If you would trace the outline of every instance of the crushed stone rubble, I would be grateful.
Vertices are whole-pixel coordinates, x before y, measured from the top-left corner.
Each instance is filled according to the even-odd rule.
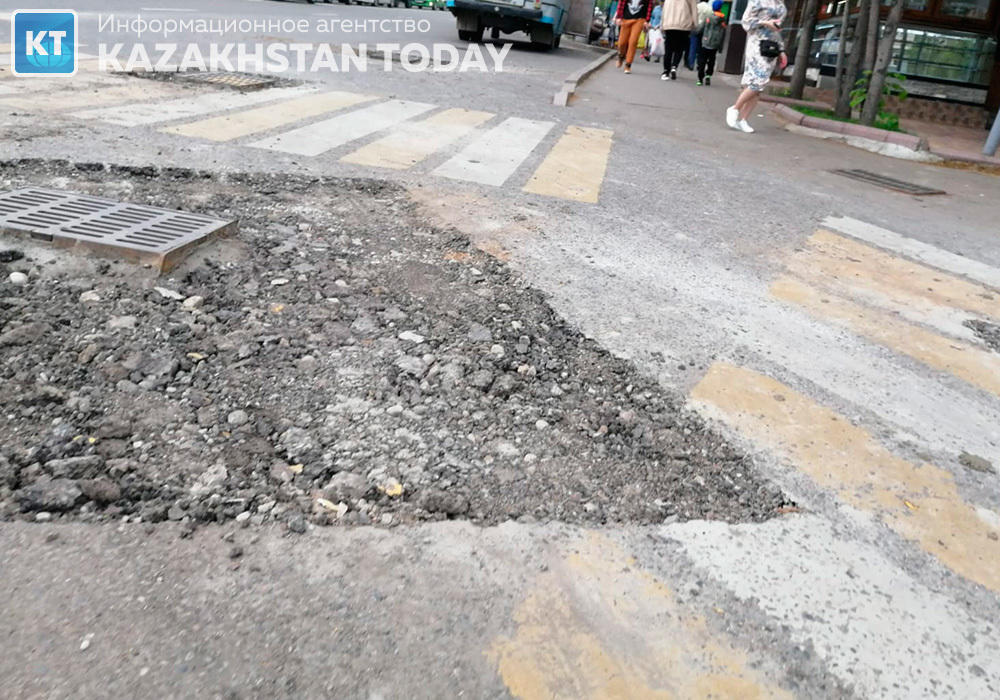
[[[596,524],[702,518],[738,521],[767,519],[789,502],[757,472],[752,461],[683,407],[683,402],[564,323],[509,267],[471,246],[465,237],[424,222],[402,188],[382,182],[253,174],[212,175],[200,172],[37,161],[0,163],[2,190],[34,184],[240,220],[235,236],[206,245],[161,278],[127,262],[71,255],[7,234],[0,241],[0,519],[180,521],[188,534],[198,523],[234,520],[244,526],[278,522],[298,534],[313,524],[399,524],[458,517],[486,524],[512,519]]]

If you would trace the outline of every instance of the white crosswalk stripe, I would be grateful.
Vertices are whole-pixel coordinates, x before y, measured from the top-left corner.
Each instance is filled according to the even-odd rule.
[[[317,156],[325,152],[395,125],[434,109],[434,105],[400,100],[391,100],[384,102],[250,143],[254,147],[306,156]]]
[[[529,120],[511,117],[486,133],[434,171],[436,175],[488,185],[500,186],[512,175],[554,126],[553,122]]]
[[[75,112],[73,116],[84,119],[94,119],[117,125],[133,127],[167,122],[284,99],[291,98],[314,92],[317,88],[308,86],[286,87],[247,93],[231,92],[214,92],[202,94],[195,97],[163,101],[93,109]]]
[[[989,623],[974,618],[952,599],[924,587],[870,546],[838,538],[825,520],[814,516],[794,516],[761,524],[733,526],[723,523],[696,522],[667,526],[660,531],[665,538],[679,541],[694,564],[746,602],[754,599],[762,610],[788,628],[795,642],[813,645],[828,670],[848,685],[853,685],[861,697],[907,700],[920,697],[965,698],[995,697],[991,679],[1000,676],[1000,636]]]

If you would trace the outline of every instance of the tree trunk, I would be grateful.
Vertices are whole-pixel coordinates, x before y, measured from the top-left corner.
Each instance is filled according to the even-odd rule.
[[[905,0],[895,0],[887,18],[883,36],[879,45],[876,61],[869,83],[868,91],[864,105],[861,120],[863,124],[871,126],[877,117],[889,66],[891,60],[894,41],[902,14]]]
[[[865,53],[862,71],[873,71],[877,52],[879,33],[879,19],[881,3],[880,0],[872,0],[869,5],[869,16],[867,28],[867,36],[865,46]]]
[[[862,56],[861,43],[867,35],[867,26],[869,18],[868,10],[871,3],[879,0],[860,0],[859,10],[852,34],[851,45],[851,50],[845,70],[844,86],[838,97],[835,107],[835,114],[841,118],[849,118],[851,114],[851,93],[858,78]]]
[[[797,99],[802,99],[804,90],[811,46],[816,23],[819,5],[819,0],[807,0],[801,18],[801,26],[798,32],[796,52],[795,54],[793,72],[790,83],[790,96]]]
[[[835,94],[834,101],[836,105],[841,101],[841,97],[845,90],[844,69],[844,63],[848,31],[850,20],[850,16],[851,0],[845,0],[841,26],[838,39],[838,48],[835,73]]]

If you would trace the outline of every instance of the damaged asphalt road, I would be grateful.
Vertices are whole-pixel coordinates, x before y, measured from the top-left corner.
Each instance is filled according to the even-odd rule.
[[[459,517],[488,525],[506,520],[581,523],[646,523],[703,518],[735,522],[768,519],[790,503],[757,475],[754,464],[660,387],[559,320],[542,297],[502,263],[471,247],[465,238],[420,221],[404,189],[384,182],[111,167],[36,162],[3,164],[3,189],[39,185],[241,220],[234,238],[204,246],[162,278],[124,262],[67,256],[18,238],[4,258],[0,288],[0,398],[8,417],[0,431],[0,513],[4,519],[182,521],[185,533],[204,522],[282,523],[295,532],[305,531],[306,524],[394,524]],[[28,276],[22,285],[9,281],[17,271]]]

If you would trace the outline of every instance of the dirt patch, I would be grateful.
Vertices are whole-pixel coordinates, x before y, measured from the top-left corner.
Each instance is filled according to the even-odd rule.
[[[954,160],[946,160],[942,162],[932,163],[938,166],[958,170],[975,172],[981,174],[1000,176],[1000,166],[990,164],[969,162]]]
[[[460,517],[491,524],[505,519],[657,523],[669,518],[766,519],[789,501],[755,473],[754,465],[656,384],[565,325],[521,278],[453,232],[434,229],[419,219],[406,192],[385,182],[239,174],[216,176],[189,171],[32,161],[0,164],[2,188],[39,185],[241,220],[238,234],[199,250],[164,279],[128,264],[78,257],[4,236],[0,248],[12,251],[0,266],[0,399],[7,418],[0,427],[0,514],[5,518],[140,518],[146,521],[282,520],[301,531],[308,517],[320,523],[392,523]],[[8,281],[12,271],[27,273],[27,284]]]

